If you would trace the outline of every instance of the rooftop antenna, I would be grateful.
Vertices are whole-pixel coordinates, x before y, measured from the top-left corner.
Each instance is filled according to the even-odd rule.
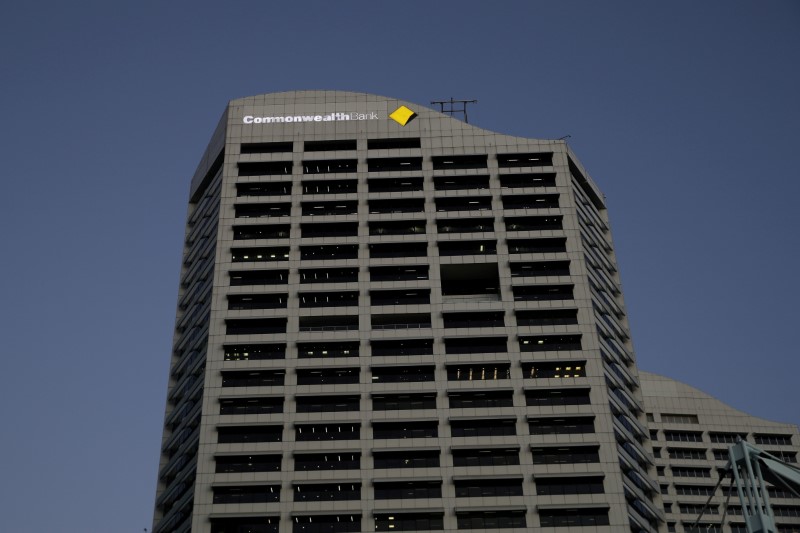
[[[439,105],[440,109],[440,112],[453,116],[457,113],[463,114],[463,122],[468,123],[467,105],[471,103],[477,103],[477,100],[455,100],[451,97],[449,100],[435,101],[430,102],[433,105]]]

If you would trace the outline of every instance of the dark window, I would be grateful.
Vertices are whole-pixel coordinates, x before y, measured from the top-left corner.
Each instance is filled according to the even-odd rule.
[[[575,405],[590,405],[589,388],[581,388],[579,389],[534,389],[525,391],[526,403],[527,406],[552,406]]]
[[[573,290],[574,285],[547,285],[525,286],[517,286],[513,287],[514,301],[545,301],[568,300],[574,299]]]
[[[468,219],[441,219],[437,220],[437,231],[442,234],[461,233],[489,233],[494,232],[494,220],[491,218],[472,218]]]
[[[578,509],[539,509],[540,523],[541,527],[568,527],[609,525],[608,508],[580,508]]]
[[[519,336],[520,351],[525,352],[558,351],[581,350],[581,335],[547,335],[545,336]]]
[[[283,428],[279,425],[271,426],[226,426],[217,428],[218,436],[218,443],[245,443],[268,442],[281,442]]]
[[[359,411],[360,407],[360,397],[357,395],[345,395],[325,396],[315,395],[313,396],[300,396],[296,398],[296,409],[298,413],[321,412],[340,412]]]
[[[287,320],[286,318],[268,318],[264,319],[226,319],[226,335],[245,335],[262,334],[285,333]]]
[[[434,381],[435,377],[434,366],[430,365],[422,366],[417,365],[413,366],[372,367],[372,383],[396,383],[419,382]]]
[[[284,397],[263,397],[251,398],[245,397],[243,398],[222,398],[219,400],[220,406],[220,415],[255,414],[283,413]]]
[[[583,416],[581,417],[569,417],[549,418],[545,417],[528,419],[529,430],[531,435],[575,434],[595,433],[593,416]]]
[[[678,466],[672,466],[671,469],[673,476],[678,477],[701,478],[709,478],[711,477],[709,468],[682,467]]]
[[[567,447],[531,447],[531,453],[534,464],[574,464],[599,463],[599,446],[569,446]]]
[[[358,282],[358,267],[350,268],[329,268],[299,269],[300,283],[306,284],[321,283],[331,283],[354,282]]]
[[[406,149],[421,148],[421,142],[420,138],[386,138],[384,139],[368,139],[367,144],[368,150],[387,149]]]
[[[211,518],[211,533],[278,533],[279,529],[279,516],[253,516],[242,518]]]
[[[293,152],[293,144],[290,140],[289,142],[272,142],[250,143],[241,143],[240,154],[269,153],[278,153]]]
[[[539,194],[537,195],[523,195],[503,196],[502,199],[504,209],[534,209],[555,208],[559,207],[559,194]]]
[[[222,371],[222,387],[247,387],[270,386],[283,386],[285,378],[285,370],[282,369],[278,370],[260,370]]]
[[[375,531],[382,532],[429,530],[443,530],[443,513],[405,513],[392,512],[390,513],[375,513],[374,517],[375,525]]]
[[[585,494],[600,494],[604,493],[603,480],[603,476],[581,476],[579,477],[547,478],[539,478],[535,479],[537,495],[562,495]]]
[[[504,327],[504,312],[498,311],[496,312],[470,312],[448,313],[443,313],[444,325],[445,328],[468,328],[491,327]]]
[[[312,174],[352,173],[357,171],[357,159],[341,159],[339,160],[313,160],[303,161],[303,173],[307,175]]]
[[[293,484],[294,502],[300,502],[360,500],[361,496],[361,483],[348,482],[348,483],[308,484]]]
[[[442,481],[402,481],[380,482],[376,481],[374,484],[374,497],[376,500],[397,499],[417,499],[440,498],[442,497],[441,489]]]
[[[541,153],[521,153],[497,154],[498,167],[503,168],[532,167],[552,166],[553,152],[543,152]]]
[[[407,257],[425,257],[428,255],[427,242],[408,242],[406,243],[381,243],[369,244],[370,258],[384,258]]]
[[[372,425],[373,429],[373,439],[397,439],[420,438],[434,438],[438,437],[438,421],[412,421],[390,422],[377,422],[373,421]]]
[[[480,175],[478,176],[440,176],[434,177],[434,189],[438,191],[443,190],[460,190],[485,189],[489,188],[489,175]]]
[[[359,382],[359,368],[325,368],[321,369],[297,369],[297,385],[303,385],[347,384],[355,384]]]
[[[301,224],[301,238],[336,237],[358,236],[358,222],[351,222],[333,223],[327,222],[325,223],[305,223]],[[314,213],[317,214],[337,214],[335,213]]]
[[[674,448],[670,447],[668,450],[670,459],[680,459],[701,460],[706,461],[706,449],[688,448]]]
[[[369,210],[369,214],[411,213],[424,212],[424,198],[406,198],[404,199],[393,199],[377,200],[373,199],[368,201]]]
[[[236,294],[227,296],[229,310],[246,310],[269,309],[278,309],[287,307],[288,294]]]
[[[277,471],[281,471],[281,455],[238,455],[234,456],[215,456],[215,472],[220,473],[262,472]]]
[[[251,360],[262,360],[285,359],[286,344],[232,344],[224,346],[224,361]]]
[[[295,467],[295,471],[330,470],[356,470],[360,469],[360,453],[340,452],[333,452],[329,453],[296,454],[294,457]]]
[[[501,187],[506,188],[548,187],[556,185],[556,175],[553,173],[542,173],[540,174],[501,174],[500,179]]]
[[[440,274],[443,296],[448,297],[479,296],[483,299],[487,297],[493,299],[499,298],[499,276],[497,263],[478,263],[476,264],[453,264],[440,266]]]
[[[292,161],[272,161],[270,162],[241,162],[237,163],[239,176],[281,175],[292,175]]]
[[[274,502],[278,502],[280,495],[280,485],[262,485],[258,486],[235,486],[213,487],[213,504],[219,504],[263,503]]]
[[[357,140],[336,140],[306,141],[304,143],[304,151],[307,152],[334,151],[338,151],[357,150]]]
[[[492,418],[487,419],[452,420],[450,423],[451,427],[451,437],[457,437],[492,436],[503,436],[516,435],[516,419],[504,419]]]
[[[236,183],[237,197],[260,196],[283,196],[291,194],[292,182],[270,182],[248,183]]]
[[[483,240],[481,241],[441,241],[437,243],[440,256],[482,255],[493,255],[497,253],[496,242],[492,240]]]
[[[433,170],[464,169],[468,169],[487,168],[488,155],[455,155],[451,156],[432,156]]]
[[[523,496],[522,483],[522,478],[501,479],[489,478],[475,478],[477,479],[459,480],[454,481],[456,497],[500,497]]]
[[[289,238],[290,230],[290,226],[288,225],[246,225],[233,227],[234,236],[234,240],[270,239],[285,239]]]
[[[340,215],[345,215],[356,214],[358,210],[358,201],[347,201],[341,201],[317,202],[301,202],[302,216],[317,216]]]
[[[250,270],[246,271],[230,271],[229,273],[231,286],[269,285],[280,285],[288,283],[288,270]]]
[[[677,414],[673,414],[661,413],[661,419],[662,423],[666,423],[689,424],[699,424],[699,419],[697,415]]]
[[[527,379],[569,378],[586,377],[585,365],[586,361],[577,360],[573,361],[556,361],[522,362],[523,373],[523,377]]]
[[[449,408],[486,408],[513,407],[513,391],[509,390],[501,391],[470,391],[448,392]]]
[[[445,348],[446,354],[492,353],[507,353],[507,337],[466,337],[464,338],[449,338],[445,339]]]
[[[360,345],[359,341],[332,341],[330,342],[306,342],[297,344],[298,358],[323,358],[346,357],[358,357]]]
[[[371,326],[373,330],[419,329],[431,327],[431,321],[430,314],[426,313],[410,313],[406,314],[384,314],[371,316]]]
[[[276,217],[285,217],[290,215],[291,209],[291,203],[287,202],[283,203],[264,203],[238,204],[234,205],[235,215],[236,218],[253,218]]]
[[[562,224],[563,216],[542,216],[520,217],[505,217],[505,223],[507,231],[526,231],[555,230],[562,229]]]
[[[361,515],[356,515],[347,514],[343,515],[327,515],[293,516],[293,524],[292,533],[355,533],[361,531]]]
[[[389,235],[401,235],[424,234],[426,231],[426,222],[423,220],[412,220],[410,221],[377,221],[369,222],[369,234],[374,236]]]
[[[430,289],[406,289],[402,290],[370,290],[370,302],[372,306],[387,305],[403,305],[426,304],[430,304]]]
[[[508,244],[509,254],[515,254],[544,253],[555,253],[566,252],[566,238],[544,238],[542,239],[509,239]]]
[[[370,277],[370,281],[374,282],[379,281],[397,281],[420,280],[425,280],[429,279],[429,267],[426,265],[410,265],[408,266],[374,266],[369,268]]]
[[[674,431],[664,430],[665,440],[669,441],[686,442],[702,442],[702,432],[684,431]]]
[[[300,317],[299,324],[299,331],[343,331],[358,330],[358,316],[311,316],[307,317]]]
[[[566,276],[570,275],[569,267],[570,261],[545,261],[543,262],[514,262],[510,263],[511,273],[512,277],[530,277],[553,276]]]
[[[328,424],[295,424],[295,440],[299,442],[302,441],[318,441],[341,440],[358,440],[360,437],[360,423],[332,423]]]
[[[374,411],[403,410],[432,409],[436,409],[436,393],[387,394],[378,394],[376,393],[372,395],[372,405]]]
[[[422,157],[392,157],[388,158],[367,158],[368,172],[388,172],[411,171],[418,171],[422,169]]]
[[[432,339],[394,339],[390,340],[370,340],[372,356],[399,356],[422,355],[431,355],[433,352],[433,343]]]
[[[515,311],[518,326],[542,326],[578,324],[577,315],[578,309],[544,309],[542,310],[519,310]]]
[[[303,292],[298,294],[300,308],[338,307],[353,306],[358,306],[359,291],[336,291],[334,292]]]
[[[408,177],[406,178],[369,178],[367,181],[369,193],[400,192],[423,191],[423,177]]]
[[[447,375],[448,381],[492,381],[510,379],[510,363],[501,363],[493,362],[491,363],[475,363],[447,364]]]
[[[440,465],[440,454],[439,450],[394,450],[392,451],[377,451],[373,452],[374,462],[374,469],[380,469],[421,468],[438,468]]]
[[[676,494],[679,495],[702,496],[709,496],[715,493],[715,488],[711,486],[695,485],[675,485]]]
[[[285,261],[289,259],[289,254],[290,250],[288,246],[286,247],[267,247],[245,248],[231,248],[232,262],[251,262],[274,261]]]
[[[746,440],[746,433],[732,433],[714,432],[710,432],[709,436],[712,443],[735,444],[739,439]]]
[[[454,449],[452,452],[454,466],[466,466],[470,467],[481,466],[495,466],[516,465],[520,464],[518,448],[483,448],[481,449]]]
[[[456,511],[457,529],[493,529],[516,528],[526,528],[525,510],[503,510],[501,511]]]
[[[356,193],[358,181],[354,179],[352,180],[335,180],[313,181],[301,181],[303,194],[339,194]]]
[[[754,437],[755,443],[761,445],[785,445],[789,446],[792,444],[792,440],[791,435],[781,434],[755,434]]]
[[[464,211],[485,210],[491,210],[491,196],[474,196],[472,197],[443,197],[435,198],[436,212]]]
[[[339,244],[337,245],[318,245],[314,246],[310,245],[300,247],[301,260],[329,260],[356,259],[358,256],[358,244]]]

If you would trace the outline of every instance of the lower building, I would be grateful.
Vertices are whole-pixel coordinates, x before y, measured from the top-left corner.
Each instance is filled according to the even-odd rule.
[[[740,438],[789,464],[797,465],[800,451],[800,435],[797,426],[768,421],[747,415],[692,387],[668,378],[640,371],[640,380],[667,523],[667,531],[682,533],[746,533],[739,497],[724,471],[728,458],[728,448]],[[782,533],[800,533],[800,499],[780,488],[770,488],[769,495],[778,529]],[[698,526],[693,527],[710,496],[711,500]],[[721,475],[727,478],[717,487]],[[727,516],[721,525],[727,503]]]

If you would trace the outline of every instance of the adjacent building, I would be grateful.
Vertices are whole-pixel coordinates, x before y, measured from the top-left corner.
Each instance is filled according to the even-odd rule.
[[[245,97],[229,103],[192,179],[153,528],[155,532],[320,533],[510,529],[534,531],[655,532],[667,529],[603,195],[565,142],[514,137],[483,130],[417,104],[373,95],[331,91],[301,91]]]

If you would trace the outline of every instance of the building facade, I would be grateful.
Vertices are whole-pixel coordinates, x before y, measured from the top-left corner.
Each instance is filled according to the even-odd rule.
[[[509,529],[524,531],[656,532],[665,530],[660,491],[603,196],[564,141],[526,139],[489,132],[413,103],[366,94],[329,91],[310,91],[260,95],[231,101],[192,180],[153,531],[316,533]]]
[[[668,378],[640,371],[641,384],[666,517],[668,532],[746,533],[740,502],[734,488],[733,494],[728,498],[731,476],[723,473],[728,460],[728,448],[740,438],[793,466],[797,466],[800,449],[800,437],[797,426],[763,420],[738,411],[692,387]],[[769,494],[778,529],[782,533],[800,533],[800,499],[782,488],[771,488]],[[702,510],[704,514],[699,525],[693,528]],[[721,474],[724,482],[717,487]],[[710,507],[703,509],[710,497]]]

